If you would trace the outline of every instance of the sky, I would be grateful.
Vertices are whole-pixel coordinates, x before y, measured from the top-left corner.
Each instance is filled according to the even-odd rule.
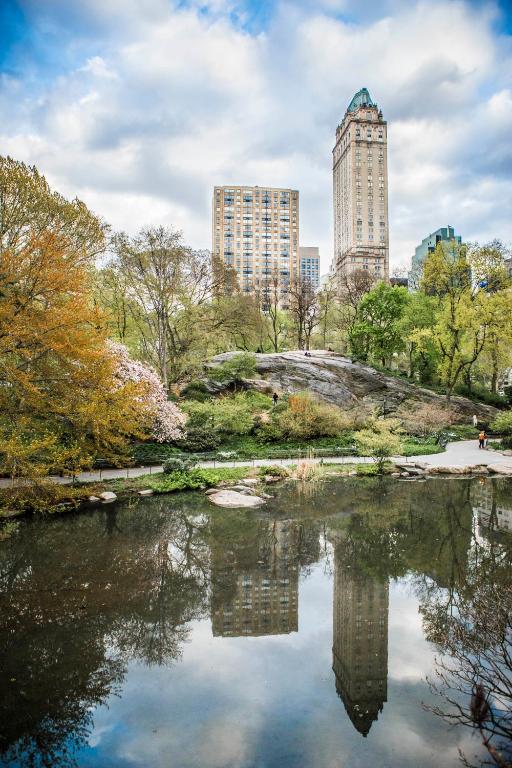
[[[449,223],[468,241],[484,242],[497,238],[512,244],[512,0],[207,0],[0,0],[0,152],[37,166],[55,188],[68,197],[78,197],[116,229],[134,234],[144,226],[162,224],[182,230],[185,243],[197,248],[211,248],[211,198],[214,185],[231,184],[291,187],[300,191],[300,244],[320,247],[323,271],[327,271],[332,255],[332,150],[336,130],[354,93],[365,85],[388,121],[390,256],[392,268],[409,263],[415,246],[432,231]]]

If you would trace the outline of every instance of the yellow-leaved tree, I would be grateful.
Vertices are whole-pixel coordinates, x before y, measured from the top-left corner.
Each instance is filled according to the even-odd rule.
[[[0,471],[13,477],[43,476],[52,470],[73,472],[90,463],[98,455],[118,462],[125,452],[128,438],[145,435],[150,419],[147,408],[143,407],[141,384],[129,381],[120,382],[116,374],[117,359],[106,343],[105,320],[92,299],[94,259],[104,246],[105,226],[79,201],[68,201],[51,191],[43,177],[34,169],[7,158],[0,159]]]

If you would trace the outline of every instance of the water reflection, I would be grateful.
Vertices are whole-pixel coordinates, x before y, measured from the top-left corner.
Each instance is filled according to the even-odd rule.
[[[240,549],[216,547],[212,559],[212,631],[214,636],[229,637],[247,635],[254,636],[298,632],[298,579],[299,567],[296,544],[297,526],[290,521],[275,521],[260,525],[260,535],[256,546],[252,546],[246,557],[240,559]]]
[[[134,663],[165,669],[178,668],[186,643],[194,643],[196,628],[208,626],[209,636],[228,650],[254,637],[251,654],[268,653],[263,639],[268,636],[285,643],[313,632],[310,614],[298,617],[303,582],[320,569],[325,572],[322,589],[332,589],[332,666],[336,692],[343,702],[352,736],[368,746],[367,763],[379,759],[372,737],[377,726],[389,729],[397,703],[388,694],[388,625],[390,585],[405,580],[415,594],[426,638],[442,652],[442,659],[460,660],[475,638],[461,634],[461,627],[483,625],[483,605],[493,605],[502,620],[485,647],[494,648],[499,639],[510,642],[511,541],[502,522],[512,507],[511,486],[505,481],[441,481],[402,483],[358,480],[329,482],[307,497],[286,485],[263,512],[213,509],[203,495],[155,498],[79,516],[27,524],[18,537],[0,545],[0,723],[0,764],[11,766],[81,766],[94,724],[95,710],[114,696],[127,697],[126,686]],[[305,662],[329,648],[318,635],[304,651]],[[472,728],[470,684],[457,692],[463,698]],[[497,707],[491,679],[486,679],[485,697]],[[505,695],[499,701],[500,710],[510,715],[511,704]],[[495,606],[490,596],[498,594],[507,613]],[[338,728],[332,726],[323,737],[336,740]],[[457,657],[451,643],[454,636],[460,640]],[[293,722],[293,700],[284,705]],[[393,766],[409,764],[395,754]],[[416,712],[422,699],[418,695],[412,704]],[[392,741],[392,731],[386,730],[386,743]],[[343,718],[337,701],[337,723]]]
[[[356,563],[346,559],[343,545],[339,544],[335,547],[334,564],[333,616],[333,669],[336,680],[336,689],[355,728],[366,737],[382,709],[387,697],[387,659],[389,594],[387,582],[363,573]]]

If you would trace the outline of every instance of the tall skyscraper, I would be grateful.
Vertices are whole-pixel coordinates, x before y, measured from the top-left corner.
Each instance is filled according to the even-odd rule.
[[[299,191],[282,188],[231,186],[216,186],[213,193],[212,218],[212,256],[236,270],[241,289],[248,293],[259,291],[264,305],[266,296],[278,285],[282,307],[286,307],[288,303],[289,285],[299,278]]]
[[[418,288],[422,277],[423,267],[426,259],[429,254],[434,252],[436,247],[439,242],[448,242],[455,241],[456,244],[461,244],[462,240],[461,236],[455,234],[454,228],[449,225],[446,227],[442,227],[425,237],[420,244],[416,247],[415,252],[412,258],[411,269],[409,273],[408,281],[410,288]]]
[[[299,250],[300,268],[300,276],[302,281],[309,281],[314,289],[318,289],[320,282],[320,262],[319,247],[306,247],[300,246]]]
[[[346,562],[342,547],[339,543],[335,545],[334,564],[333,625],[333,670],[335,674],[336,689],[354,726],[363,736],[367,736],[373,723],[377,719],[387,698],[388,642],[388,620],[389,600],[388,583],[363,573],[355,562]]]
[[[336,131],[336,141],[333,153],[334,235],[334,254],[333,271],[339,281],[344,273],[350,273],[359,270],[366,270],[377,279],[389,279],[388,199],[387,154],[387,125],[377,104],[373,102],[367,89],[363,88],[353,96],[342,121]]]

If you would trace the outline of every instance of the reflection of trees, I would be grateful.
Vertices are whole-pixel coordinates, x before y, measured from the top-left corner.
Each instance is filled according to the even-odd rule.
[[[478,498],[480,505],[484,491],[489,503],[489,516],[486,522],[487,536],[484,540],[476,536],[471,540],[462,578],[441,588],[432,584],[421,593],[421,610],[428,639],[436,643],[441,654],[436,661],[436,678],[430,682],[432,690],[439,694],[443,702],[431,709],[449,722],[465,725],[479,732],[489,756],[489,762],[502,767],[512,765],[512,586],[510,582],[511,540],[494,535],[493,527],[497,522],[495,511],[497,491],[503,492],[502,484],[486,480],[473,487],[472,499]]]
[[[113,518],[110,506],[96,513],[73,518],[72,526],[64,519],[28,525],[19,541],[6,542],[0,552],[0,687],[2,691],[0,753],[7,760],[17,757],[22,765],[64,766],[73,765],[73,752],[85,743],[91,724],[91,708],[101,704],[120,687],[129,659],[136,658],[148,663],[168,663],[177,658],[188,633],[187,622],[205,612],[207,601],[208,550],[205,538],[207,519],[194,517],[186,507],[169,510],[165,500],[144,501],[144,515],[138,505]]]

